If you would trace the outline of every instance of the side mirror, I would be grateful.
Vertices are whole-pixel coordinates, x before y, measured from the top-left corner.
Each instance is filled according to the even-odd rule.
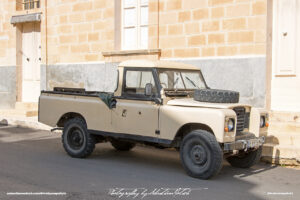
[[[156,104],[162,105],[163,104],[163,100],[160,98],[155,98],[154,100]]]
[[[151,83],[147,83],[145,86],[145,95],[148,96],[152,96],[152,91],[153,87]]]
[[[116,99],[112,99],[109,105],[110,109],[116,108],[116,105],[117,103]]]

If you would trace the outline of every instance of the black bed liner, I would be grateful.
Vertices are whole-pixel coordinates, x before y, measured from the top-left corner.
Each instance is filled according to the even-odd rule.
[[[132,100],[149,101],[153,101],[158,103],[161,104],[161,102],[156,98],[148,97],[150,98],[142,98],[123,96],[114,96],[114,93],[107,92],[93,91],[87,91],[83,88],[72,88],[58,87],[54,87],[53,91],[50,91],[42,90],[41,93],[52,94],[72,95],[80,96],[99,97],[111,108],[113,107],[115,102],[114,99],[128,99]]]
[[[87,91],[83,88],[74,88],[58,87],[54,87],[53,91],[49,91],[43,90],[40,92],[43,93],[58,94],[71,95],[86,96],[90,96],[99,97],[99,95],[104,93],[107,94],[114,94],[112,93],[103,92],[95,91]]]

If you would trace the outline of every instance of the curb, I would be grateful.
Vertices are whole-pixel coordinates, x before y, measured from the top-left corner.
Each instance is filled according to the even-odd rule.
[[[0,116],[0,120],[1,124],[6,125],[11,125],[23,127],[35,129],[42,130],[46,130],[50,131],[51,129],[51,127],[38,122],[38,121],[37,117],[12,117]]]
[[[278,157],[266,156],[262,156],[261,159],[262,162],[278,165],[285,166],[291,166],[300,167],[300,162],[299,158],[284,158]]]

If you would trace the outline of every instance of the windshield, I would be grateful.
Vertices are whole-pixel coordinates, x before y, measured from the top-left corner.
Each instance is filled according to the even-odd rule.
[[[158,69],[158,73],[160,82],[162,87],[166,90],[187,90],[202,89],[206,88],[206,85],[202,75],[200,71],[192,70],[186,70],[178,69],[180,70],[170,69]]]

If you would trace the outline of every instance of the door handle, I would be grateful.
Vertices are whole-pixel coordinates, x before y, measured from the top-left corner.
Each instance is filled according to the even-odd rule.
[[[25,59],[29,62],[31,60],[28,58]]]

